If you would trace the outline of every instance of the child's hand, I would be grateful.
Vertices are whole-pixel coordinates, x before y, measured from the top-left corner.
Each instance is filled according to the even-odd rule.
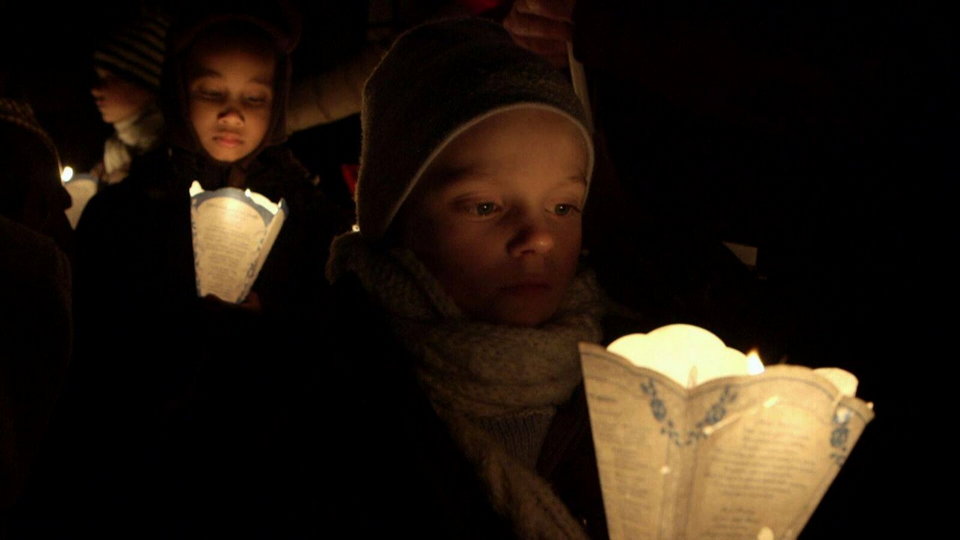
[[[90,171],[90,175],[99,180],[105,181],[106,177],[106,173],[104,163],[101,161],[94,166]]]
[[[244,312],[254,314],[259,314],[262,310],[262,306],[256,291],[251,291],[244,301],[239,304],[228,302],[211,293],[206,295],[203,300],[207,307],[213,311],[226,312]]]
[[[542,56],[554,66],[560,68],[566,67],[568,62],[567,44],[572,38],[572,19],[574,0],[515,0],[509,13],[503,22],[503,26],[511,35],[518,45]]]

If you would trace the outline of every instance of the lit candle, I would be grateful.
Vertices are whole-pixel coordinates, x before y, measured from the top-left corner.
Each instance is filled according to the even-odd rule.
[[[749,352],[746,358],[747,360],[747,369],[748,373],[752,375],[759,374],[764,372],[764,367],[759,355],[755,349]]]
[[[720,377],[758,374],[763,372],[763,365],[755,351],[750,356],[727,346],[716,336],[703,328],[684,324],[675,324],[659,328],[647,334],[633,334],[616,339],[607,349],[630,360],[634,365],[653,369],[668,376],[682,386],[689,388]]]

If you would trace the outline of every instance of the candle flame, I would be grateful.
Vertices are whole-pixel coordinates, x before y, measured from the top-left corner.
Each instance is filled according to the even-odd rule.
[[[62,169],[60,176],[62,182],[66,182],[70,180],[74,175],[74,171],[72,167],[67,166]]]
[[[250,198],[251,196],[251,190],[248,188],[247,188],[244,193],[246,197]]]
[[[764,366],[759,356],[758,352],[754,349],[749,352],[747,356],[747,370],[751,375],[755,374],[759,374],[764,372]]]

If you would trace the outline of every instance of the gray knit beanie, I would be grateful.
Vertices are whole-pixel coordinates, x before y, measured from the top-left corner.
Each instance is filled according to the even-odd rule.
[[[469,127],[483,119],[505,110],[528,106],[551,109],[567,117],[581,129],[588,151],[588,172],[593,168],[593,147],[582,107],[568,81],[544,60],[514,44],[511,37],[499,24],[482,19],[453,19],[428,23],[414,28],[399,37],[369,78],[364,89],[361,115],[362,127],[362,153],[356,194],[358,220],[361,236],[372,241],[382,239],[399,210],[431,162],[449,142]]]

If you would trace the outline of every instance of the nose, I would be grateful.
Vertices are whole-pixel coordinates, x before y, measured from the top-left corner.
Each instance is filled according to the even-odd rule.
[[[244,117],[241,111],[237,107],[230,105],[218,114],[218,125],[225,127],[235,128],[240,127],[244,124]]]
[[[533,215],[526,215],[517,219],[517,227],[508,246],[508,250],[511,256],[520,257],[530,254],[536,254],[543,255],[552,250],[555,244],[555,233],[546,222],[544,217]]]
[[[94,86],[90,89],[92,96],[96,99],[100,99],[103,95],[103,93],[101,88],[101,84],[98,82],[94,84]]]

